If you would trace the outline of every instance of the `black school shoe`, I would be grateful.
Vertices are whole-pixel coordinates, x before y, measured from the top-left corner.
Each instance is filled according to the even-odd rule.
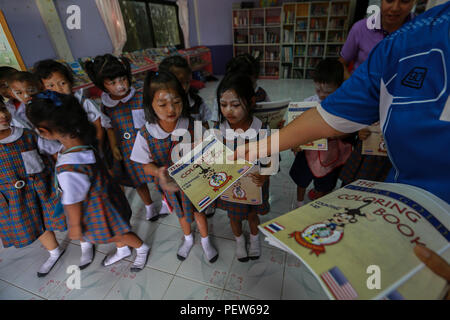
[[[93,249],[92,247],[93,253],[91,262],[88,263],[84,265],[79,266],[79,269],[82,270],[86,269],[94,260],[95,258],[95,245],[93,245]]]
[[[43,273],[37,272],[37,277],[41,278],[44,277],[50,273],[53,268],[57,263],[61,257],[65,252],[65,249],[63,249],[62,252],[51,268],[49,270],[47,273]]]

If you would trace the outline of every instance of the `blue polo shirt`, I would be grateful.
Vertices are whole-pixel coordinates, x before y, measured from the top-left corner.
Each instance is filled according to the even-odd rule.
[[[387,182],[397,182],[416,186],[431,192],[450,204],[450,101],[449,97],[450,87],[449,81],[450,59],[450,1],[424,13],[389,36],[375,47],[369,57],[337,91],[324,100],[318,110],[327,123],[338,131],[350,133],[357,131],[380,120],[393,170]]]

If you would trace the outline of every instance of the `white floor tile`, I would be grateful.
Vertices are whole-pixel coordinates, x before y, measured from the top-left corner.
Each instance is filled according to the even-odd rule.
[[[122,278],[125,273],[129,272],[131,264],[129,261],[123,260],[113,265],[104,268],[101,264],[105,256],[104,254],[97,252],[94,260],[90,266],[81,271],[81,289],[68,289],[66,281],[60,283],[56,289],[52,293],[49,298],[51,299],[64,300],[76,300],[80,299],[85,300],[101,300],[108,294],[116,283]],[[78,263],[78,261],[71,261],[71,263]],[[68,278],[71,275],[67,275]]]
[[[219,300],[222,294],[222,290],[179,277],[175,276],[166,293],[163,299],[166,300]]]
[[[222,295],[221,300],[232,300],[230,301],[239,300],[257,300],[254,298],[233,292],[225,290],[224,290]]]
[[[159,224],[159,226],[146,243],[151,247],[147,266],[156,269],[173,274],[175,274],[181,264],[176,255],[180,244],[180,240],[183,236],[183,233],[181,229],[167,225]]]
[[[301,262],[297,257],[287,254],[287,259],[285,269],[285,277],[284,275],[282,298],[284,300],[300,300],[305,299],[310,300],[315,299],[328,300],[328,298],[321,287],[318,281],[306,267]]]
[[[128,271],[123,273],[121,278],[115,285],[105,299],[108,300],[161,300],[164,294],[167,290],[174,276],[169,274],[152,269],[146,268],[137,273]]]
[[[38,296],[16,287],[5,282],[0,280],[0,301],[3,300],[43,300],[42,298]]]
[[[234,260],[227,283],[225,287],[226,290],[242,294],[259,299],[279,300],[281,296],[285,259],[285,253],[277,249],[271,249],[261,246],[262,255],[258,260],[250,260],[244,263]]]
[[[216,262],[212,263],[206,261],[200,241],[200,236],[197,232],[195,235],[195,243],[188,257],[183,261],[176,274],[178,276],[190,279],[223,289],[225,285],[228,274],[235,255],[235,245],[233,241],[210,236],[211,241],[218,252],[219,256]]]

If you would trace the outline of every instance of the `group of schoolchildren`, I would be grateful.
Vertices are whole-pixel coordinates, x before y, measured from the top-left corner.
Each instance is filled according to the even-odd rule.
[[[123,186],[135,188],[145,205],[146,219],[153,222],[173,212],[177,215],[184,237],[176,256],[181,260],[186,259],[195,243],[191,225],[195,219],[206,261],[213,263],[218,259],[218,253],[208,236],[207,217],[212,216],[217,208],[227,211],[231,228],[236,240],[236,258],[242,262],[259,258],[261,251],[258,229],[259,216],[269,213],[269,175],[255,173],[250,176],[257,187],[262,187],[263,201],[260,205],[238,204],[219,199],[204,212],[198,212],[182,190],[167,187],[167,167],[172,166],[171,152],[178,142],[170,135],[177,129],[188,130],[193,138],[194,120],[203,122],[203,126],[220,130],[225,144],[227,139],[236,139],[250,130],[267,129],[253,113],[256,102],[270,101],[266,91],[257,85],[260,63],[249,54],[236,56],[227,65],[226,74],[218,86],[215,104],[211,111],[191,85],[192,69],[182,56],[171,56],[162,61],[157,71],[148,71],[142,92],[133,87],[130,63],[126,58],[106,54],[86,62],[85,68],[92,82],[102,91],[100,108],[92,101],[79,92],[73,93],[74,80],[71,71],[65,65],[53,60],[40,61],[33,67],[33,73],[23,72],[7,67],[0,67],[0,160],[0,236],[4,247],[25,247],[38,239],[51,255],[37,272],[39,278],[48,274],[64,252],[53,232],[68,230],[69,239],[80,241],[81,253],[79,269],[87,268],[94,259],[95,245],[114,242],[117,248],[103,260],[102,265],[108,266],[132,255],[132,248],[136,249],[136,255],[130,271],[138,272],[145,267],[151,249],[132,230],[130,223],[132,212],[124,191]],[[297,185],[297,206],[304,205],[305,189],[314,180],[314,188],[308,197],[315,199],[332,191],[335,187],[341,170],[350,156],[355,134],[330,140],[328,151],[302,151],[300,147],[294,150],[296,157],[289,174]],[[344,68],[337,60],[325,59],[317,67],[314,74],[316,95],[305,100],[319,102],[338,88],[344,80]],[[161,210],[157,210],[149,192],[148,183],[154,183],[162,196]],[[242,231],[242,220],[248,220],[250,231],[249,246]],[[370,170],[361,166],[349,168],[355,178],[367,178],[357,173]],[[352,151],[361,157],[359,148]],[[230,129],[237,134],[229,136]]]

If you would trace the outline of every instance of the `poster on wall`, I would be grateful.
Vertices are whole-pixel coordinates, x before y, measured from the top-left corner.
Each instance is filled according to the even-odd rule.
[[[18,50],[14,40],[7,24],[6,20],[2,11],[0,9],[0,22],[1,26],[0,33],[0,66],[7,66],[15,68],[15,69],[25,71],[26,69],[21,56]]]
[[[149,5],[156,46],[158,47],[169,46],[178,46],[182,44],[179,29],[177,10],[176,4],[162,4],[155,2],[150,2]]]

